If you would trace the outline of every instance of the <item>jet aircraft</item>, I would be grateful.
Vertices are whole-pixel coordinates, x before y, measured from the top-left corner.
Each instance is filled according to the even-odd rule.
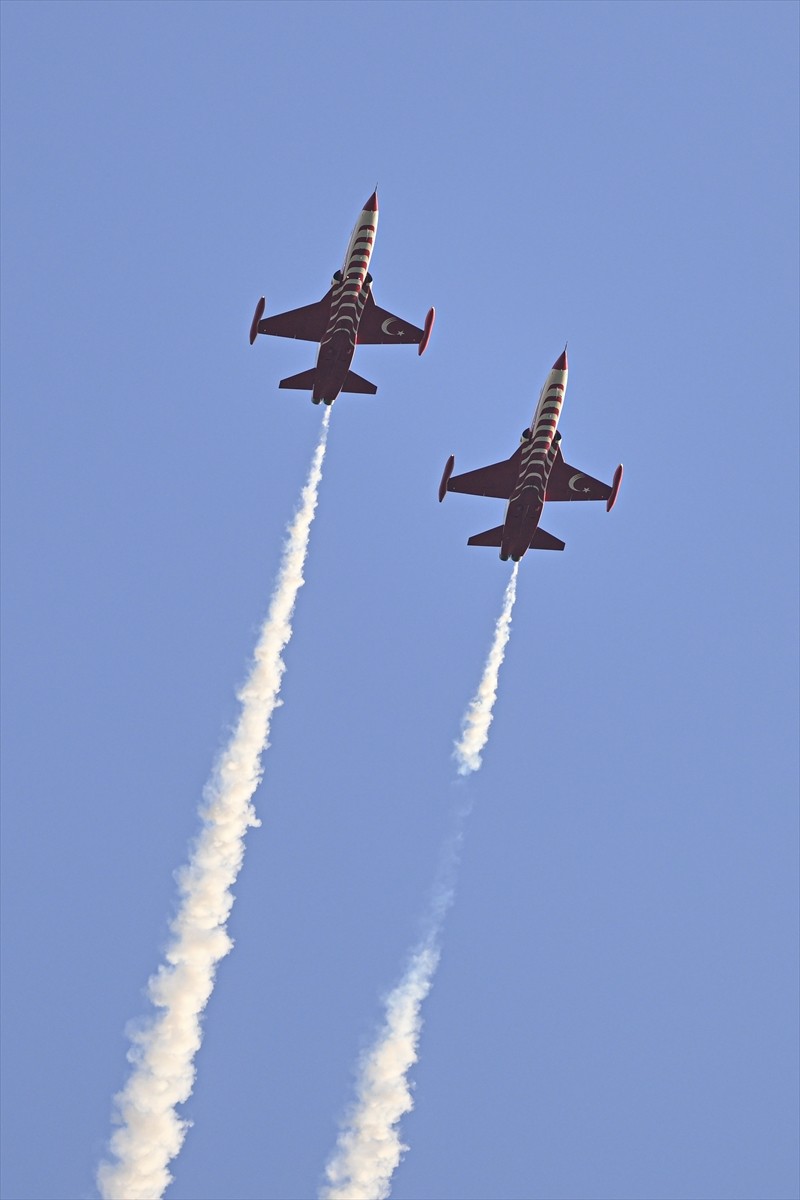
[[[545,501],[604,500],[609,512],[616,500],[623,474],[622,464],[617,467],[610,486],[567,464],[563,459],[557,427],[567,386],[568,368],[566,348],[551,370],[543,387],[530,427],[523,431],[518,448],[507,460],[453,477],[454,455],[450,456],[445,466],[439,489],[440,503],[448,491],[508,499],[504,524],[469,538],[468,545],[500,547],[500,559],[518,562],[529,548],[537,549],[564,550],[565,543],[542,529],[538,524]]]
[[[312,390],[312,402],[330,405],[341,392],[375,394],[378,388],[349,369],[357,344],[416,344],[421,355],[427,347],[435,317],[435,309],[431,307],[421,329],[377,306],[372,295],[372,278],[368,271],[378,224],[377,189],[367,201],[353,230],[341,269],[334,274],[331,288],[319,302],[264,319],[265,298],[259,298],[249,333],[251,346],[259,333],[320,343],[316,367],[280,381],[279,388]]]

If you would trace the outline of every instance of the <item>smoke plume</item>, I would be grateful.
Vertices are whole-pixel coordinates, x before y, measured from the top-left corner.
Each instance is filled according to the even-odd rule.
[[[247,828],[260,824],[251,801],[262,776],[261,758],[267,746],[272,715],[277,705],[285,667],[282,654],[292,635],[292,615],[303,576],[311,526],[315,515],[330,418],[328,407],[298,510],[290,525],[269,610],[258,639],[250,673],[239,693],[241,712],[230,741],[216,763],[201,804],[202,829],[178,878],[180,898],[178,912],[171,925],[172,937],[163,962],[148,984],[148,997],[159,1011],[144,1029],[132,1032],[128,1060],[134,1065],[127,1083],[114,1100],[119,1127],[110,1138],[110,1150],[117,1161],[101,1163],[96,1177],[103,1200],[159,1200],[172,1179],[167,1164],[178,1154],[190,1123],[174,1111],[192,1094],[196,1069],[193,1061],[202,1041],[201,1016],[213,989],[217,964],[233,947],[225,926],[234,900],[231,890],[242,865]]]
[[[389,1197],[392,1177],[407,1147],[399,1137],[399,1121],[413,1108],[412,1085],[407,1077],[416,1060],[423,1021],[422,1006],[430,991],[441,954],[441,936],[446,915],[454,900],[456,876],[469,806],[465,805],[455,813],[454,825],[444,849],[423,936],[411,954],[401,980],[385,1000],[385,1021],[372,1047],[364,1055],[358,1067],[356,1102],[345,1118],[335,1151],[326,1168],[326,1182],[320,1193],[321,1200],[385,1200]],[[518,567],[515,563],[508,585],[481,680],[462,722],[462,735],[454,751],[461,776],[480,769],[481,753],[487,741],[498,684],[498,676],[510,634],[511,615],[515,599]]]
[[[481,754],[487,742],[497,694],[499,671],[503,661],[510,634],[512,612],[516,596],[518,563],[515,564],[505,592],[502,610],[496,625],[491,647],[480,683],[463,719],[461,737],[455,744],[454,756],[458,764],[458,774],[466,775],[479,769],[482,761]]]
[[[326,1168],[326,1182],[320,1193],[321,1200],[383,1200],[390,1195],[391,1179],[407,1147],[400,1140],[398,1126],[402,1116],[413,1108],[412,1087],[407,1074],[418,1059],[418,1046],[423,1022],[421,1008],[432,986],[441,953],[440,944],[443,923],[454,898],[456,875],[468,807],[458,810],[454,826],[443,853],[422,938],[409,957],[404,975],[385,1000],[385,1019],[378,1036],[359,1064],[356,1102],[346,1116],[335,1151]]]

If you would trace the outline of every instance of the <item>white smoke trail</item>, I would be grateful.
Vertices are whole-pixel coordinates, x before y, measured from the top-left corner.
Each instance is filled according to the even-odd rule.
[[[446,915],[454,900],[456,875],[469,805],[457,811],[453,830],[446,844],[422,940],[411,954],[404,975],[385,1001],[385,1020],[378,1037],[359,1064],[356,1102],[344,1121],[335,1151],[326,1168],[326,1182],[320,1193],[321,1200],[386,1200],[390,1193],[391,1179],[407,1147],[400,1140],[398,1125],[402,1117],[413,1108],[412,1086],[407,1075],[417,1060],[422,1024],[422,1005],[430,991],[441,954],[441,935]],[[461,740],[455,745],[460,775],[480,769],[481,753],[487,741],[498,684],[498,676],[510,634],[511,615],[515,599],[518,567],[516,563],[506,589],[491,647],[477,691],[464,715]]]
[[[233,946],[225,926],[234,900],[231,890],[242,865],[247,828],[260,825],[251,801],[262,776],[261,757],[267,746],[271,719],[277,705],[285,665],[281,656],[292,635],[291,621],[298,592],[304,581],[303,572],[318,496],[331,412],[328,407],[299,507],[290,525],[270,606],[255,649],[252,669],[238,696],[242,709],[230,742],[217,761],[200,809],[203,827],[179,876],[180,908],[170,927],[173,935],[164,962],[148,983],[149,998],[160,1011],[144,1029],[130,1033],[132,1045],[127,1057],[134,1067],[126,1085],[114,1099],[119,1127],[109,1141],[116,1162],[101,1162],[96,1176],[103,1200],[159,1200],[172,1179],[167,1164],[178,1154],[190,1123],[176,1114],[176,1106],[186,1101],[192,1092],[196,1070],[193,1061],[202,1039],[201,1015],[213,989],[217,963]]]
[[[510,635],[511,618],[516,595],[518,563],[515,564],[505,592],[502,610],[496,626],[492,644],[480,683],[463,720],[461,737],[455,744],[454,756],[458,763],[458,774],[463,775],[477,771],[481,765],[481,754],[487,742],[497,693],[499,672]]]
[[[320,1193],[322,1200],[383,1200],[390,1195],[390,1181],[406,1148],[400,1140],[397,1127],[400,1120],[414,1105],[407,1074],[418,1058],[418,1043],[422,1025],[421,1006],[430,989],[440,955],[438,936],[432,936],[420,944],[411,956],[404,977],[387,998],[385,1024],[375,1044],[360,1064],[357,1104],[346,1119],[346,1125],[338,1139],[336,1152],[326,1168],[327,1184]]]
[[[440,941],[444,919],[454,900],[455,880],[465,820],[469,810],[465,807],[457,813],[455,827],[445,847],[422,939],[411,954],[403,977],[385,1000],[385,1022],[375,1042],[359,1063],[356,1103],[345,1118],[335,1151],[326,1168],[326,1182],[320,1193],[321,1200],[383,1200],[390,1195],[391,1178],[407,1148],[400,1140],[398,1128],[402,1116],[413,1108],[412,1087],[407,1076],[418,1057],[418,1045],[422,1027],[421,1007],[431,988],[441,954]]]

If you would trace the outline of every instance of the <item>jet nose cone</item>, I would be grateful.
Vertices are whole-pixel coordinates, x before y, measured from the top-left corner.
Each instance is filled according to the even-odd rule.
[[[554,364],[553,370],[563,371],[567,371],[568,369],[567,351],[566,348]]]
[[[377,188],[370,197],[364,206],[364,211],[371,211],[378,212],[378,203]]]

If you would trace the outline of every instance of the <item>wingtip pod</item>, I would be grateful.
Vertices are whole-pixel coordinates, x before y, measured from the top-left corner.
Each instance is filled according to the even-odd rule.
[[[439,488],[438,496],[440,504],[442,502],[446,493],[448,483],[454,467],[455,458],[452,454],[448,459],[444,469]]]
[[[254,342],[258,332],[258,324],[262,317],[265,309],[265,297],[262,296],[257,303],[250,329],[249,339],[251,346]]]
[[[427,347],[435,319],[435,308],[431,307],[426,316],[423,329],[423,336],[419,344],[418,351],[418,355],[421,356]]]
[[[612,483],[611,493],[608,498],[606,505],[607,512],[610,512],[616,501],[620,487],[623,475],[623,465],[619,464],[615,471]]]

